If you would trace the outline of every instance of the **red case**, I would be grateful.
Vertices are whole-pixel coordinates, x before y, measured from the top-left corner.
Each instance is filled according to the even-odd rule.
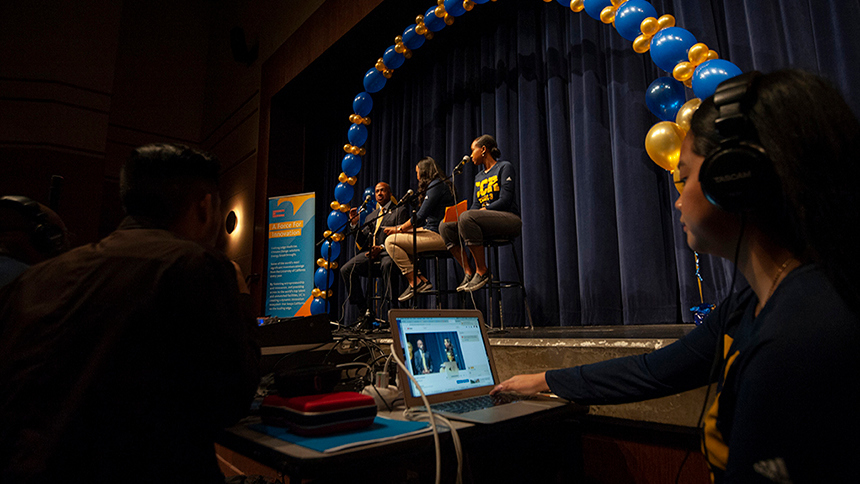
[[[367,427],[372,424],[377,412],[377,407],[373,397],[354,392],[337,392],[328,394],[307,395],[287,398],[275,395],[265,397],[260,408],[263,424],[288,428],[295,434],[307,436],[319,436]]]

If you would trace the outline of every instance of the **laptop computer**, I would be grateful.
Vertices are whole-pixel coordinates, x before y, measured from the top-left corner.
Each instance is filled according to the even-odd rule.
[[[476,310],[449,310],[393,309],[388,313],[395,351],[421,386],[434,412],[449,418],[476,423],[492,423],[514,418],[566,404],[559,399],[515,399],[506,402],[489,396],[489,393],[499,381],[482,314]],[[406,406],[411,409],[424,409],[424,403],[416,386],[399,368]],[[468,410],[453,407],[472,406],[477,399],[483,408]]]

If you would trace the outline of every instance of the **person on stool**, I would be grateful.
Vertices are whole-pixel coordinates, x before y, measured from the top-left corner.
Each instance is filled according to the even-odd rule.
[[[445,180],[440,169],[432,157],[425,157],[416,164],[416,173],[419,183],[418,194],[420,207],[415,215],[415,227],[413,227],[411,217],[399,226],[385,228],[385,233],[390,236],[385,239],[385,249],[397,265],[409,283],[409,287],[397,299],[402,302],[412,298],[415,294],[432,290],[432,285],[422,274],[415,274],[410,254],[428,251],[439,251],[446,250],[445,242],[439,234],[439,224],[444,217],[445,208],[454,204],[454,200],[450,181]]]
[[[485,134],[474,140],[471,146],[471,161],[482,168],[475,176],[475,190],[471,206],[468,210],[462,213],[457,222],[445,222],[440,225],[440,233],[445,242],[446,246],[465,271],[465,277],[456,290],[470,292],[481,288],[492,279],[486,264],[483,244],[484,240],[500,237],[515,237],[521,233],[522,223],[516,198],[516,176],[514,166],[509,161],[499,161],[501,154],[495,139],[490,135]],[[475,260],[475,269],[472,268],[459,242],[461,237]]]
[[[368,224],[356,233],[356,245],[360,252],[343,265],[341,273],[346,284],[350,303],[356,306],[362,314],[356,324],[360,324],[368,319],[372,319],[372,315],[361,286],[359,276],[369,277],[382,275],[384,294],[390,296],[394,263],[385,250],[384,243],[387,235],[383,228],[401,224],[407,220],[409,215],[404,206],[396,207],[393,201],[389,184],[381,181],[375,188],[375,198],[378,206],[367,216]],[[352,208],[349,213],[350,225],[354,230],[358,225],[359,216],[357,208]],[[376,261],[381,262],[378,270],[373,266]]]

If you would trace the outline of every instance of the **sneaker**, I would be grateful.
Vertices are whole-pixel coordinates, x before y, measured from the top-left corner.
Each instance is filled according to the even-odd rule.
[[[463,290],[467,292],[472,292],[477,290],[485,286],[492,278],[491,274],[488,272],[482,275],[476,273],[471,279],[469,283],[465,286]]]
[[[420,294],[430,292],[434,289],[432,285],[428,280],[423,280],[414,288],[415,294]]]
[[[407,287],[399,297],[398,295],[398,301],[403,302],[408,300],[412,298],[415,294],[415,292],[413,286],[407,286]]]
[[[469,283],[473,277],[473,274],[465,274],[465,276],[461,283],[457,286],[456,290],[457,292],[461,292],[465,290],[465,288]]]

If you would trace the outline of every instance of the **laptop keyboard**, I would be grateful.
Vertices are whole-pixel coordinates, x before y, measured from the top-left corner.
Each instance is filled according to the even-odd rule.
[[[492,407],[498,405],[510,403],[526,399],[520,395],[500,393],[492,396],[486,395],[460,400],[435,404],[431,405],[431,410],[449,413],[460,414]]]

